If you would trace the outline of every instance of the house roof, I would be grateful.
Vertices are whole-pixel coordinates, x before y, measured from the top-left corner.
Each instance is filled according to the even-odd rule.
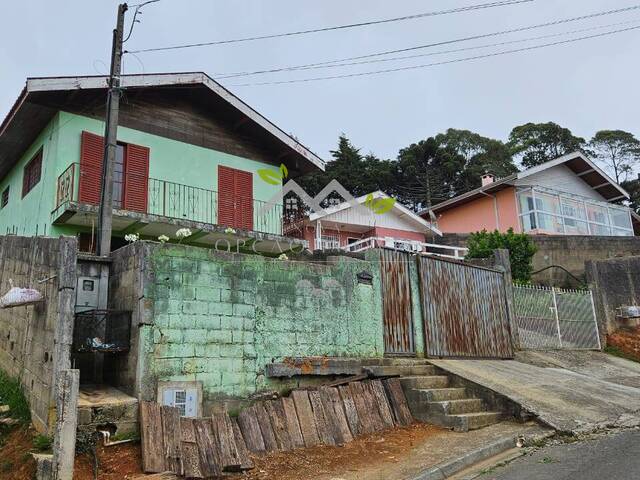
[[[541,172],[563,164],[609,202],[629,198],[629,194],[582,152],[574,152],[520,172],[513,174],[489,184],[475,189],[440,203],[431,208],[432,212],[439,213],[485,196],[513,186],[519,181]],[[429,210],[425,209],[418,214],[427,215]]]
[[[107,87],[108,76],[71,76],[69,77],[52,77],[28,78],[25,86],[15,103],[0,126],[0,179],[4,176],[17,161],[25,150],[59,110],[64,109],[65,103],[85,92],[91,92],[102,96]],[[123,75],[121,79],[122,89],[134,91],[154,89],[158,90],[191,88],[199,89],[199,93],[213,98],[228,111],[233,112],[236,121],[251,124],[253,134],[261,138],[279,152],[279,157],[290,159],[297,165],[301,171],[324,170],[325,162],[296,139],[289,135],[203,72],[190,72],[186,73],[167,73]]]
[[[312,221],[320,220],[334,214],[352,207],[356,204],[361,205],[365,203],[371,194],[374,199],[389,198],[394,198],[381,191],[378,191],[356,198],[352,201],[347,201],[328,208],[321,212],[313,213],[309,215],[309,220]],[[430,223],[397,201],[395,201],[391,209],[398,215],[406,218],[427,230],[432,232],[437,235],[442,236],[442,232]]]

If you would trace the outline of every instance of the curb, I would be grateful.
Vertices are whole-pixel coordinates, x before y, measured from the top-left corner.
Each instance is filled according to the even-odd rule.
[[[455,459],[441,463],[422,472],[409,480],[443,480],[473,465],[511,449],[516,447],[517,437],[510,436],[496,441],[490,444],[467,453]],[[556,432],[550,432],[545,434],[535,435],[529,438],[531,440],[540,440],[551,436]]]

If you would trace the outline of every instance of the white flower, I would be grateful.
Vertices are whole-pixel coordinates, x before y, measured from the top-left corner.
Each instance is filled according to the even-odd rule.
[[[126,241],[130,243],[134,243],[139,240],[139,235],[137,234],[128,234],[124,237]]]
[[[236,230],[230,227],[229,227],[224,230],[224,233],[231,234],[235,234],[236,232]]]
[[[176,233],[176,237],[180,239],[183,239],[188,237],[192,235],[192,233],[190,229],[188,228],[180,228]]]
[[[277,258],[280,260],[289,260],[288,256],[284,253],[283,253]]]
[[[165,243],[169,241],[171,239],[167,236],[165,235],[161,235],[158,237],[158,241],[162,242],[160,243]]]

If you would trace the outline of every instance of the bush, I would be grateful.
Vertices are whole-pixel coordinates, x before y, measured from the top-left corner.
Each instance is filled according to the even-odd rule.
[[[485,230],[471,234],[468,240],[468,246],[469,250],[466,258],[488,258],[492,256],[495,249],[507,249],[509,253],[510,262],[513,280],[518,282],[525,283],[530,282],[533,269],[532,262],[533,257],[537,249],[528,235],[514,233],[513,229],[509,229],[507,233],[502,233],[496,230],[492,232],[488,232]]]
[[[53,439],[51,437],[44,435],[37,435],[33,440],[33,444],[34,448],[40,452],[50,451],[52,447],[53,443]]]
[[[10,407],[9,415],[13,418],[18,420],[23,423],[29,423],[31,418],[29,406],[27,401],[23,393],[19,382],[10,377],[0,369],[0,405],[6,404]]]

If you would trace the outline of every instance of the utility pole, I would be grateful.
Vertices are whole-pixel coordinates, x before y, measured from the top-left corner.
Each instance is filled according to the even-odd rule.
[[[117,148],[117,134],[119,111],[119,106],[121,94],[121,71],[123,51],[123,41],[125,13],[128,9],[127,3],[123,3],[118,6],[117,20],[116,27],[113,32],[112,51],[105,124],[105,144],[102,171],[101,194],[98,223],[97,248],[98,256],[109,256],[111,248],[113,195],[113,180],[115,160]]]

